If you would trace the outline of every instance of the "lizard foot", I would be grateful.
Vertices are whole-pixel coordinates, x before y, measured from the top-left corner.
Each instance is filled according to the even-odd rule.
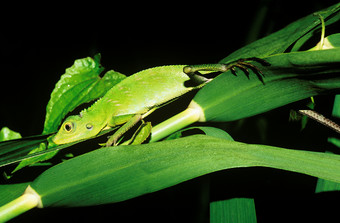
[[[250,58],[242,58],[228,64],[224,64],[225,66],[225,71],[231,70],[232,73],[236,76],[237,76],[236,68],[238,68],[242,70],[244,72],[248,79],[249,79],[249,73],[250,75],[249,69],[253,71],[257,76],[262,83],[264,83],[263,79],[264,75],[262,71],[256,66],[249,62],[252,61],[259,63],[263,66],[268,66],[272,65],[268,62],[262,59],[256,57],[252,57]]]

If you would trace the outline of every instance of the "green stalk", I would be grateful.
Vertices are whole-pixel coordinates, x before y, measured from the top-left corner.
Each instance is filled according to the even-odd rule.
[[[23,195],[1,207],[0,208],[0,222],[6,222],[19,215],[33,208],[38,207],[41,202],[40,197],[34,190],[29,187],[28,187]]]
[[[152,132],[150,142],[154,142],[159,140],[195,122],[199,121],[201,114],[200,110],[196,108],[188,107],[187,109],[180,113],[174,116],[159,124],[152,128]]]

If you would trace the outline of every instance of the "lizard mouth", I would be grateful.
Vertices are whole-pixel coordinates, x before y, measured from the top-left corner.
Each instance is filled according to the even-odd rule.
[[[53,142],[54,143],[58,145],[64,144],[68,143],[66,142],[61,138],[59,133],[56,134],[56,135],[51,138],[51,139]]]

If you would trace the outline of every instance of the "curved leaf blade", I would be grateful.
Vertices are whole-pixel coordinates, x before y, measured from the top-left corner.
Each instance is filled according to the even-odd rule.
[[[179,139],[141,145],[112,147],[105,148],[85,154],[48,169],[30,185],[41,196],[44,207],[51,206],[81,206],[96,205],[121,201],[166,188],[208,173],[231,168],[259,166],[277,168],[301,173],[334,181],[340,182],[340,156],[338,155],[286,149],[262,145],[252,145],[201,135],[183,138]]]
[[[264,58],[272,65],[268,67],[259,66],[265,76],[262,83],[252,71],[250,71],[249,79],[239,69],[236,77],[230,71],[222,74],[217,77],[200,90],[195,96],[193,101],[201,107],[204,113],[205,121],[221,121],[223,122],[236,120],[248,117],[268,111],[290,103],[323,93],[336,92],[340,91],[340,68],[339,64],[340,60],[340,48],[327,50],[298,52],[279,54]]]
[[[286,27],[272,34],[254,42],[245,46],[245,47],[239,49],[220,61],[219,63],[227,63],[240,58],[258,57],[262,58],[267,56],[285,52],[292,44],[305,35],[309,33],[320,25],[321,23],[317,13],[321,14],[326,22],[326,24],[330,24],[340,19],[339,13],[340,7],[340,3],[336,3],[338,4],[333,5],[328,8],[323,10],[320,12],[313,13],[292,23]],[[309,34],[308,38],[312,36]]]
[[[194,127],[190,127],[182,129],[172,134],[165,139],[166,140],[170,140],[177,139],[183,137],[183,132],[189,131],[192,130],[197,130],[202,131],[205,135],[223,139],[232,140],[234,139],[225,131],[221,129],[215,127],[207,126],[192,126]]]
[[[22,160],[26,157],[29,152],[38,147],[42,143],[46,143],[48,135],[37,135],[39,136],[34,136],[17,139],[10,140],[8,141],[0,142],[0,167],[21,161]]]

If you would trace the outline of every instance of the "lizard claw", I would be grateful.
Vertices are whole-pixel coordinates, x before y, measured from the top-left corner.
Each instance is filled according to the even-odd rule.
[[[226,71],[229,70],[236,76],[237,76],[236,72],[236,68],[238,68],[242,70],[244,72],[248,79],[249,79],[249,73],[250,75],[249,69],[253,71],[257,76],[262,83],[264,84],[264,80],[263,79],[264,75],[260,69],[256,66],[249,62],[250,61],[254,61],[261,64],[263,66],[268,66],[272,65],[268,62],[262,59],[254,57],[250,57],[252,58],[243,58],[239,59],[234,62],[227,64],[225,64],[225,67]]]

